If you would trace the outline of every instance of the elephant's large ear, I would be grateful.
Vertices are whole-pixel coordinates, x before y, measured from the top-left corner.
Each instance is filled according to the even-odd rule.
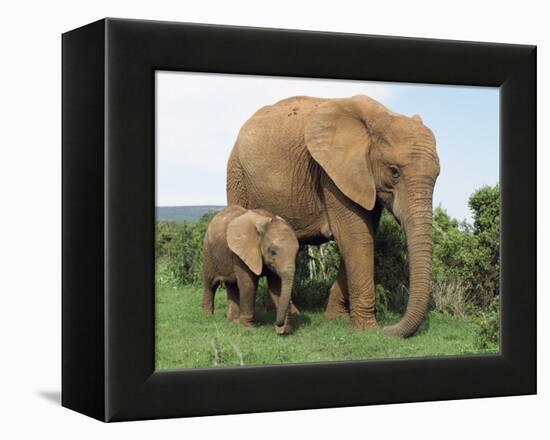
[[[265,230],[265,226],[272,220],[270,218],[256,213],[252,211],[249,211],[230,222],[227,228],[227,240],[230,250],[236,254],[256,275],[260,275],[262,271],[262,257],[260,248],[261,238]]]
[[[376,199],[376,190],[374,178],[369,162],[369,153],[371,142],[365,117],[360,110],[360,102],[354,98],[346,100],[331,100],[322,104],[310,115],[305,127],[305,140],[307,148],[312,157],[323,169],[343,193],[356,203],[369,210],[373,209]],[[356,97],[367,99],[379,105],[376,101],[366,97]]]

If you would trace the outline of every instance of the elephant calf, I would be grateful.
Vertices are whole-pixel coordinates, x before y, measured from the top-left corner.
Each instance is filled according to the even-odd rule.
[[[285,220],[264,210],[249,210],[236,205],[225,208],[215,215],[209,225],[204,238],[203,247],[203,283],[204,287],[203,308],[206,313],[213,313],[215,292],[220,283],[225,283],[228,296],[228,305],[227,318],[232,321],[237,321],[246,326],[254,326],[256,290],[259,278],[264,274],[267,278],[269,291],[276,310],[276,333],[281,334],[290,333],[289,311],[295,268],[295,262],[299,246],[297,239],[293,230]]]

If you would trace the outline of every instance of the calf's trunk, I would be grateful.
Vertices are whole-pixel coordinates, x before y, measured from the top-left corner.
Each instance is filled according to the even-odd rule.
[[[280,327],[284,325],[286,320],[289,308],[290,301],[294,278],[294,269],[291,269],[284,272],[281,276],[281,291],[278,303],[276,315],[276,325]]]

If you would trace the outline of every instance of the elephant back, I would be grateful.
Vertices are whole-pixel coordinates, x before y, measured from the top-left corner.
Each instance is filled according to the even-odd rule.
[[[309,112],[318,105],[322,103],[325,99],[306,96],[293,96],[279,101],[273,104],[262,107],[251,117],[251,120],[265,116],[270,117],[286,117],[288,118]]]
[[[325,101],[324,99],[304,96],[296,96],[284,99],[274,104],[262,107],[247,120],[240,130],[236,145],[241,155],[258,153],[270,155],[272,153],[279,155],[278,148],[293,148],[298,144],[304,144],[304,128],[306,117],[312,110]],[[267,157],[266,160],[276,160],[276,156],[272,158]]]

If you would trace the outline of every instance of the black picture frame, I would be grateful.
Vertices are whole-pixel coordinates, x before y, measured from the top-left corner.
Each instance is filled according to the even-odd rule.
[[[536,393],[536,46],[453,41],[116,19],[104,19],[62,35],[63,148],[62,405],[103,421],[191,416],[528,394]],[[498,355],[482,355],[167,371],[155,371],[154,331],[155,113],[154,70],[164,70],[444,84],[500,86],[501,200],[501,348]]]

